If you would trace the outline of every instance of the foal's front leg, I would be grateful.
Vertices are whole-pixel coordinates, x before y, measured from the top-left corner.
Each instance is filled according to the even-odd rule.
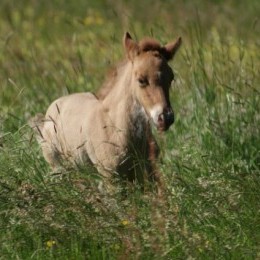
[[[162,179],[161,174],[157,166],[157,163],[159,155],[160,152],[159,147],[155,139],[151,133],[148,136],[147,140],[148,146],[148,151],[149,169],[148,176],[150,181],[155,182],[157,186],[157,190],[159,195],[162,195],[165,186]]]

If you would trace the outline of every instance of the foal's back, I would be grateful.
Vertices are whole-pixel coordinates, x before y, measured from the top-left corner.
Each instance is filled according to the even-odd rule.
[[[45,117],[45,121],[41,131],[42,136],[45,142],[46,149],[53,153],[59,154],[67,158],[73,158],[73,160],[78,161],[85,160],[82,155],[81,151],[83,147],[86,148],[87,140],[86,136],[91,136],[93,122],[97,120],[97,114],[99,110],[100,103],[92,93],[78,93],[59,98],[54,101],[47,110]],[[55,162],[50,163],[55,165]],[[51,155],[49,159],[51,161]]]

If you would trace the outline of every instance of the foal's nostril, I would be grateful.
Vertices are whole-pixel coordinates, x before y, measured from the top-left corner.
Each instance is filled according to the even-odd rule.
[[[163,123],[165,121],[164,114],[163,113],[158,116],[158,121],[159,123]]]

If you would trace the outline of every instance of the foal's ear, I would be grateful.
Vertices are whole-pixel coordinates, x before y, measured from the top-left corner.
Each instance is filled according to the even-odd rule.
[[[123,44],[126,51],[127,56],[130,60],[134,60],[132,59],[138,54],[139,48],[137,43],[132,39],[131,35],[127,32],[126,32],[123,39]]]
[[[174,42],[172,42],[165,45],[164,47],[166,51],[167,60],[171,60],[175,55],[177,51],[181,45],[182,41],[181,37],[180,37]]]

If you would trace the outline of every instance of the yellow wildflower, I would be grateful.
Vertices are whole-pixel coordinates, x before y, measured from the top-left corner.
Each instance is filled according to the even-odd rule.
[[[56,245],[56,241],[52,240],[48,240],[46,243],[47,248],[51,248]]]
[[[131,223],[127,220],[122,220],[121,223],[123,226],[127,226]]]

